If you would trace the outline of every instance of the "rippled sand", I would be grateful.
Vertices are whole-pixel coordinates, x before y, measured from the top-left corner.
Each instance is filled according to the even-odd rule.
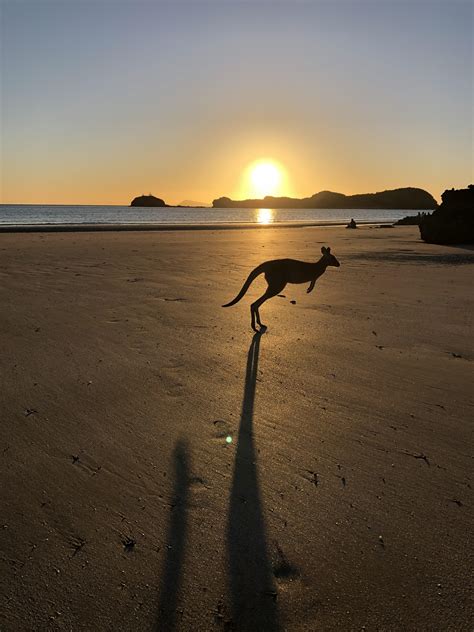
[[[343,227],[256,230],[0,235],[1,433],[0,630],[13,630],[469,630],[472,626],[472,500],[473,249],[423,245],[415,227],[345,231]],[[322,245],[330,245],[342,267],[328,270],[308,296],[305,286],[290,286],[260,309],[268,332],[253,337],[248,306],[265,288],[260,279],[237,306],[223,310],[220,305],[234,297],[251,269],[267,258],[317,259]]]

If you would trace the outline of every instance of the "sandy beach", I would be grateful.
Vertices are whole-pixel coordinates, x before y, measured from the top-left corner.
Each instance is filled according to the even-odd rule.
[[[472,443],[474,342],[472,334],[474,249],[421,243],[417,227],[375,228],[320,227],[259,230],[0,234],[1,438],[0,630],[174,631],[269,630],[472,631],[474,616],[472,589],[473,460]],[[226,310],[220,307],[236,295],[251,269],[264,260],[287,257],[311,261],[319,258],[322,245],[329,245],[342,267],[326,271],[309,296],[305,285],[289,286],[260,309],[267,333],[254,336],[250,328],[249,303],[263,292],[264,282],[258,278],[243,301]]]

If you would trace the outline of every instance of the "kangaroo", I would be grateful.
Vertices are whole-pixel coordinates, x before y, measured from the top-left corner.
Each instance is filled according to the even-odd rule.
[[[340,263],[330,251],[330,247],[321,247],[322,257],[318,262],[312,263],[291,259],[284,259],[267,261],[256,267],[249,275],[238,295],[222,307],[229,307],[241,300],[256,277],[263,273],[268,284],[267,291],[251,305],[251,326],[254,331],[258,331],[255,324],[255,320],[262,330],[267,327],[260,321],[259,308],[264,302],[280,293],[288,283],[296,284],[310,282],[307,293],[312,291],[318,278],[325,272],[328,266],[340,267]]]

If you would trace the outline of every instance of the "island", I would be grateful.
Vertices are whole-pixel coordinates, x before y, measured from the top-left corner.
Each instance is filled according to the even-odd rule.
[[[428,243],[445,245],[450,244],[474,244],[474,185],[472,184],[465,189],[454,190],[456,189],[446,190],[442,195],[442,203],[433,213],[423,216],[419,226],[421,238]]]
[[[221,197],[213,200],[212,208],[287,208],[294,209],[298,208],[319,209],[391,209],[432,210],[437,208],[437,202],[431,194],[421,188],[407,187],[373,193],[350,195],[328,191],[322,191],[307,198],[276,197],[270,196],[260,199],[233,200],[227,197]]]
[[[142,195],[133,199],[130,206],[145,207],[166,207],[168,206],[163,199],[158,198],[150,194],[148,195]]]

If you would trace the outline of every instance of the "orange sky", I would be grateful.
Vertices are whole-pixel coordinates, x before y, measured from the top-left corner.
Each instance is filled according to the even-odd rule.
[[[244,176],[249,163],[265,157],[281,164],[287,174],[276,194],[304,197],[325,189],[351,194],[408,186],[425,188],[438,198],[445,188],[466,186],[473,179],[472,148],[472,6],[460,2],[454,12],[449,2],[434,3],[427,14],[424,2],[285,3],[195,2],[166,3],[132,2],[25,2],[5,2],[1,19],[2,57],[2,139],[1,202],[13,203],[128,204],[134,196],[150,192],[174,204],[186,199],[206,203],[219,196],[241,198],[253,195],[250,180]]]

